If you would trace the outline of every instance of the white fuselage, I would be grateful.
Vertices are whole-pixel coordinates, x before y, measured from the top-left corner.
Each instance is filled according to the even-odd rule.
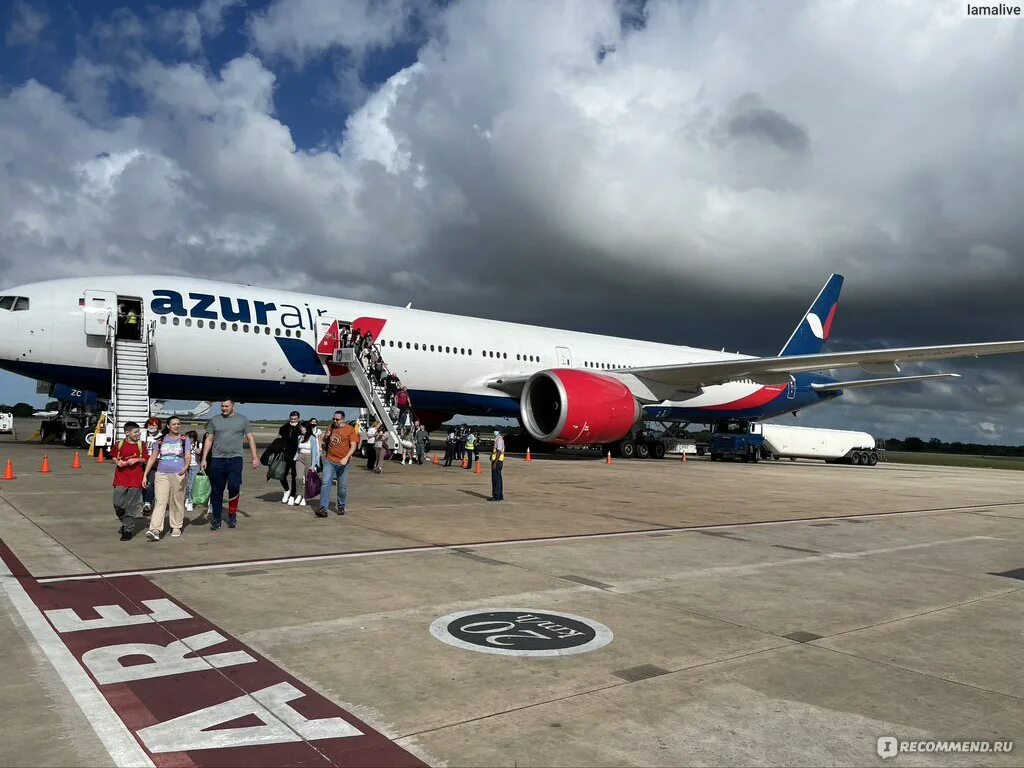
[[[515,415],[517,404],[510,396],[487,386],[494,379],[525,376],[549,368],[577,368],[599,373],[621,367],[665,365],[743,357],[715,351],[482,319],[191,278],[152,276],[66,278],[7,289],[3,294],[29,298],[28,310],[0,312],[0,366],[38,379],[99,389],[96,382],[109,379],[110,348],[103,338],[85,333],[87,308],[81,304],[88,291],[108,292],[122,299],[141,301],[142,321],[153,328],[150,364],[152,397],[209,400],[232,396],[244,401],[353,405],[348,377],[334,377],[314,363],[318,316],[349,323],[362,319],[375,319],[384,360],[418,398],[417,406],[442,411]],[[664,409],[718,407],[746,399],[765,388],[751,382],[736,382],[711,387],[684,402],[661,404]]]

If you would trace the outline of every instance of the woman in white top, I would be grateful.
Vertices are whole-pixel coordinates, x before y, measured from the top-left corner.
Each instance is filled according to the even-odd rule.
[[[374,472],[378,474],[382,474],[382,467],[385,455],[386,445],[385,436],[386,438],[386,431],[382,426],[381,422],[377,422],[374,427],[373,443],[376,455],[375,458]]]
[[[299,440],[297,450],[294,458],[296,469],[297,484],[301,487],[301,494],[289,501],[289,505],[306,506],[306,488],[305,483],[307,471],[311,469],[319,470],[321,463],[321,458],[319,441],[315,436],[313,429],[309,422],[302,422],[299,426]]]

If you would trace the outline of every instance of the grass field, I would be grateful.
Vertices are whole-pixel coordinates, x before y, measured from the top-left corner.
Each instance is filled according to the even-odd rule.
[[[1002,469],[1015,470],[1024,470],[1024,457],[1004,457],[918,452],[902,452],[886,450],[886,461],[894,463],[919,464],[928,465]]]

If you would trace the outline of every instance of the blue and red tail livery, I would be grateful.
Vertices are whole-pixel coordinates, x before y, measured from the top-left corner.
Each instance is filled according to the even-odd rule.
[[[780,352],[779,357],[820,353],[824,344],[829,338],[838,307],[838,301],[844,278],[838,274],[832,274]]]

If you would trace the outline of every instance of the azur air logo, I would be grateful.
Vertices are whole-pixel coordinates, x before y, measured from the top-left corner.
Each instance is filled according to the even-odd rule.
[[[174,290],[159,289],[154,291],[150,309],[154,314],[266,326],[274,324],[289,329],[316,330],[316,318],[328,313],[326,309],[314,309],[306,302],[302,307],[292,304],[279,304],[257,300],[191,292],[186,295]]]

